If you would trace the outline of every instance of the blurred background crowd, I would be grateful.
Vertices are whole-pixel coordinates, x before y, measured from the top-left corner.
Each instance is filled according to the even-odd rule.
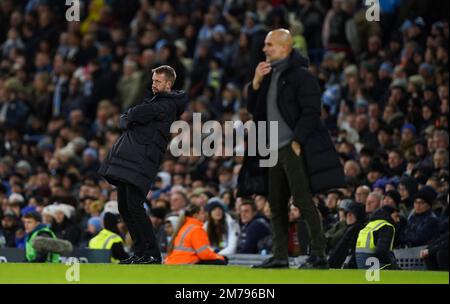
[[[201,113],[202,121],[247,121],[251,118],[246,109],[245,84],[252,79],[256,64],[264,59],[262,48],[267,31],[286,27],[293,34],[295,47],[310,59],[310,68],[317,77],[322,88],[323,118],[333,137],[345,171],[348,187],[317,195],[315,199],[321,214],[328,242],[328,253],[334,254],[346,231],[352,225],[364,223],[373,211],[386,204],[400,209],[402,218],[397,231],[396,248],[426,245],[448,232],[448,168],[449,156],[448,113],[449,109],[448,28],[448,1],[380,0],[381,10],[380,22],[367,22],[365,1],[349,0],[104,0],[80,1],[81,22],[67,22],[65,1],[49,0],[0,0],[0,247],[24,247],[26,234],[20,217],[31,211],[38,211],[58,237],[69,241],[76,247],[84,247],[102,229],[104,213],[117,213],[117,191],[95,172],[120,134],[119,116],[131,106],[139,103],[150,93],[151,69],[163,64],[171,65],[178,72],[174,88],[187,90],[191,101],[181,119],[192,123],[192,113]],[[209,216],[205,226],[212,246],[222,254],[245,253],[269,254],[271,250],[270,208],[264,196],[236,197],[236,184],[243,157],[172,156],[168,150],[145,206],[154,225],[161,247],[165,250],[177,223],[177,215],[190,203],[204,206]],[[301,210],[290,207],[289,252],[291,256],[306,255],[309,247],[307,225],[302,221]],[[125,226],[119,222],[116,229],[125,240],[125,249],[130,248],[130,239]]]

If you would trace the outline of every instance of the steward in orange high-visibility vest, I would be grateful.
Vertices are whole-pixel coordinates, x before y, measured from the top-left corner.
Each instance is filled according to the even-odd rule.
[[[203,208],[192,204],[187,206],[183,215],[181,213],[178,227],[170,244],[168,250],[168,255],[165,261],[166,264],[202,264],[223,265],[227,265],[226,258],[216,253],[211,249],[209,240],[206,231],[202,228],[206,217],[206,213]]]

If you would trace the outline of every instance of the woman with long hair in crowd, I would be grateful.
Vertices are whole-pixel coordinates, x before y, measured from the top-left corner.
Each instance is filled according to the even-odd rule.
[[[226,212],[223,204],[217,201],[214,201],[204,206],[208,213],[208,221],[205,223],[204,228],[207,232],[211,245],[215,252],[217,252],[222,255],[232,254],[236,253],[240,229],[238,223]]]

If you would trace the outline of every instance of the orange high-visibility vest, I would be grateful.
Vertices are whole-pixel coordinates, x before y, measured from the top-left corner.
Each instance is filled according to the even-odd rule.
[[[200,221],[192,217],[186,217],[186,221],[178,233],[175,239],[173,251],[166,257],[165,264],[195,264],[203,260],[225,260],[222,256],[217,254],[210,248],[210,244],[207,233],[203,228],[203,223]]]

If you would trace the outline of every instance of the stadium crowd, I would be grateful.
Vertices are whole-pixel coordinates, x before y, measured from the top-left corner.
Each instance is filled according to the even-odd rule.
[[[119,116],[150,93],[151,69],[163,64],[171,65],[178,72],[174,88],[187,90],[191,101],[181,119],[192,124],[193,113],[201,113],[202,121],[247,121],[251,118],[246,109],[246,83],[251,80],[257,63],[264,60],[262,49],[265,35],[272,29],[288,28],[294,36],[294,46],[310,59],[310,68],[317,77],[322,88],[323,120],[331,133],[344,168],[348,186],[314,196],[326,233],[330,266],[340,268],[348,251],[342,249],[350,237],[348,231],[362,226],[376,209],[388,204],[402,212],[396,232],[395,248],[429,246],[430,253],[437,248],[432,244],[447,234],[447,242],[438,249],[446,248],[448,269],[448,178],[449,150],[448,120],[449,104],[448,41],[448,1],[381,1],[381,22],[367,22],[365,1],[349,0],[172,0],[103,0],[81,1],[81,22],[67,22],[65,1],[47,0],[0,0],[0,247],[24,248],[26,236],[21,217],[36,210],[58,238],[70,241],[74,247],[85,247],[102,228],[105,213],[117,214],[117,191],[97,174],[97,169],[120,134]],[[164,252],[176,227],[179,213],[190,204],[204,206],[208,216],[204,228],[215,251],[224,255],[236,253],[271,254],[270,208],[265,196],[237,197],[237,180],[243,156],[172,156],[168,150],[145,206]],[[308,230],[299,210],[293,204],[290,209],[289,252],[291,256],[307,255],[309,246]],[[131,246],[126,227],[119,223],[117,230],[124,239],[126,251]]]

